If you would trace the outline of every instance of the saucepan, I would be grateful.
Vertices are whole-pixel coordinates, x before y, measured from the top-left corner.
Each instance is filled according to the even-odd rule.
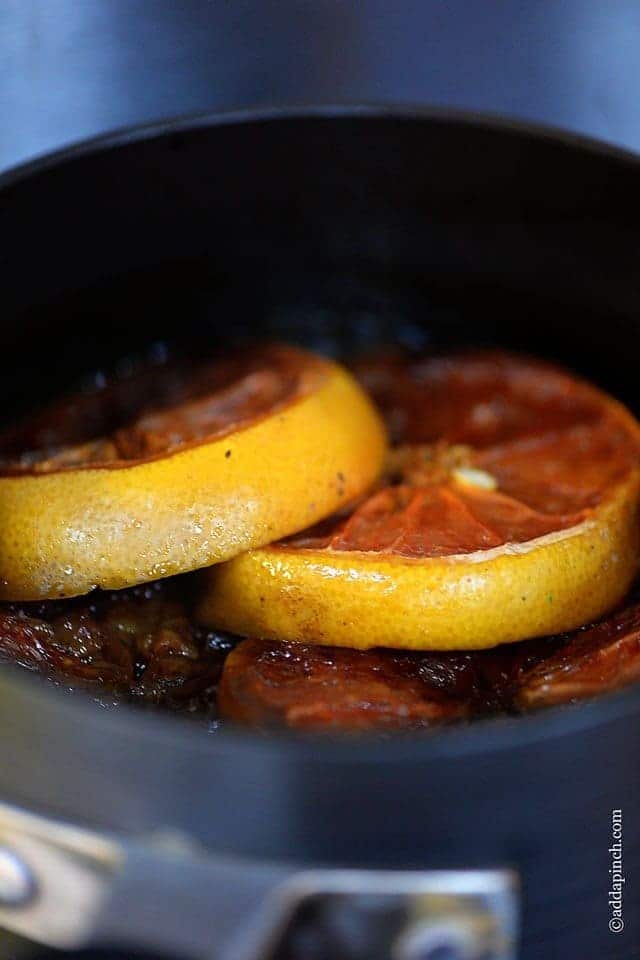
[[[629,810],[624,846],[631,860],[640,835],[631,815],[640,790],[640,687],[526,716],[503,716],[399,738],[323,738],[198,725],[177,716],[121,705],[111,710],[6,664],[0,675],[0,925],[36,941],[69,950],[96,944],[190,958],[470,958],[631,957],[638,945],[639,887],[626,887],[626,927],[618,936],[607,927],[612,810]],[[146,344],[191,334],[214,343],[272,335],[338,354],[389,342],[498,344],[566,362],[640,411],[637,360],[640,350],[640,164],[634,156],[574,136],[478,116],[362,106],[295,109],[202,116],[131,130],[67,150],[6,174],[0,184],[3,419]]]

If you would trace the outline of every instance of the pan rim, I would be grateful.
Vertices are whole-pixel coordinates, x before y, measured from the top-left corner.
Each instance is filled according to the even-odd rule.
[[[190,133],[213,127],[243,126],[249,123],[274,123],[292,120],[344,120],[377,119],[428,122],[447,122],[456,126],[490,129],[515,136],[527,136],[554,142],[558,145],[604,157],[633,166],[640,164],[640,154],[624,147],[558,126],[528,120],[512,115],[408,102],[329,101],[325,103],[291,103],[280,105],[236,108],[214,111],[198,111],[140,124],[126,125],[98,135],[73,141],[53,151],[48,151],[0,171],[0,191],[70,161],[120,147],[182,133]]]

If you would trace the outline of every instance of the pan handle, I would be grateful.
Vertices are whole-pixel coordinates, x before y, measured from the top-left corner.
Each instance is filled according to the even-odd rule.
[[[330,957],[343,960],[515,960],[519,915],[519,894],[516,874],[509,869],[405,871],[300,868],[208,854],[180,835],[169,831],[134,840],[86,831],[6,805],[0,805],[0,926],[46,945],[67,949],[97,945],[154,951],[191,960],[273,960],[280,956]]]

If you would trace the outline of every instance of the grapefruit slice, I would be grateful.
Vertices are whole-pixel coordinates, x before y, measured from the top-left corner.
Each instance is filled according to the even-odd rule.
[[[369,486],[381,469],[386,445],[384,427],[368,398],[349,374],[335,364],[294,348],[274,346],[200,365],[159,367],[57,405],[0,437],[0,599],[24,600],[79,595],[97,587],[116,589],[212,564],[299,530],[325,516]]]
[[[224,663],[218,697],[219,712],[224,719],[260,728],[277,727],[326,732],[389,731],[417,729],[504,712],[525,711],[590,698],[640,680],[640,604],[631,602],[599,622],[564,635],[540,638],[491,650],[436,652],[414,652],[385,649],[361,650],[254,639],[245,640],[233,649]]]
[[[16,662],[28,669],[40,672],[51,681],[68,689],[86,689],[106,703],[126,701],[161,705],[178,710],[211,712],[227,646],[222,639],[194,626],[190,618],[184,583],[164,580],[122,591],[100,593],[59,601],[0,605],[0,661]]]
[[[522,711],[590,698],[640,680],[640,603],[627,606],[598,623],[578,630],[560,642],[552,652],[545,655],[541,649],[532,650],[513,672],[514,694],[514,706]]]
[[[265,728],[282,726],[309,731],[349,731],[417,729],[467,718],[472,714],[476,676],[471,654],[419,654],[388,650],[362,651],[249,639],[235,647],[225,661],[218,693],[218,710],[222,718],[255,727]]]
[[[475,353],[435,356],[418,362],[396,358],[360,366],[360,375],[384,413],[397,445],[390,459],[388,481],[352,507],[307,532],[241,556],[207,575],[199,612],[204,621],[243,635],[363,648],[450,649],[481,648],[572,629],[612,609],[626,593],[639,565],[640,426],[626,409],[600,390],[554,366],[506,353]]]

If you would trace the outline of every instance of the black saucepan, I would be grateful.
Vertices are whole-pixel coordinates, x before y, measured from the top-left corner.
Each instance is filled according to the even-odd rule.
[[[68,947],[96,940],[191,956],[266,957],[276,948],[286,957],[514,957],[506,940],[479,953],[456,927],[457,896],[467,882],[478,903],[494,903],[506,939],[521,905],[518,954],[524,960],[629,958],[639,949],[640,884],[626,884],[624,932],[610,933],[608,903],[612,810],[623,810],[626,873],[638,877],[640,831],[633,817],[640,797],[640,688],[528,717],[504,717],[401,739],[336,741],[203,728],[178,718],[129,708],[105,709],[7,666],[0,672],[0,880],[0,923],[44,941]],[[344,354],[376,341],[497,343],[559,359],[586,374],[640,410],[640,165],[635,158],[590,142],[477,118],[359,107],[205,117],[129,132],[66,151],[5,176],[0,186],[1,394],[5,417],[144,344],[190,334],[216,341],[272,335]],[[421,896],[426,919],[406,932],[406,921]]]

